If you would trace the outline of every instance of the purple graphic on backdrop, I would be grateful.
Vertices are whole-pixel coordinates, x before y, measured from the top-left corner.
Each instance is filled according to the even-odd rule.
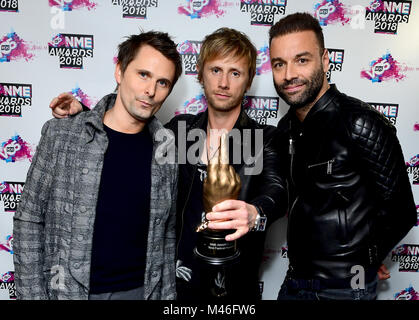
[[[271,67],[269,53],[269,47],[267,46],[263,46],[265,47],[260,48],[257,53],[256,66],[256,75],[260,75],[271,72]]]
[[[5,251],[11,254],[13,254],[13,235],[8,235],[5,240],[7,240],[4,243],[0,243],[0,252],[3,251]]]
[[[175,115],[184,114],[191,114],[195,115],[199,113],[204,112],[207,108],[207,101],[204,95],[205,94],[201,94],[185,102],[181,108],[175,111]]]
[[[370,64],[369,69],[361,71],[361,78],[367,79],[373,82],[379,82],[393,80],[399,81],[405,79],[406,76],[402,73],[401,67],[401,63],[394,59],[390,53],[386,53],[381,57],[376,60],[373,60]]]
[[[415,123],[413,129],[415,131],[419,131],[419,123]]]
[[[34,58],[34,54],[30,53],[30,49],[27,42],[20,38],[16,33],[17,32],[12,31],[0,40],[0,62],[8,62],[23,59],[26,61],[30,61]]]
[[[395,300],[419,300],[419,293],[415,291],[413,287],[411,285],[410,287],[403,290],[402,291],[395,294],[394,297]]]
[[[26,160],[27,158],[30,162],[32,161],[33,153],[32,149],[29,144],[22,139],[19,135],[16,135],[7,141],[0,144],[0,160],[4,160],[7,163]]]
[[[86,106],[90,109],[94,107],[94,106],[97,102],[97,100],[93,99],[83,92],[84,91],[77,86],[76,86],[70,93]]]
[[[365,19],[367,20],[374,21],[374,33],[393,34],[393,35],[397,34],[398,24],[401,23],[408,23],[412,5],[411,1],[386,1],[376,0],[372,1],[365,11]]]
[[[210,16],[215,16],[218,18],[225,14],[225,8],[233,6],[232,0],[183,0],[183,5],[178,6],[178,13],[180,14],[189,16],[191,19],[195,19],[206,18]]]
[[[350,19],[346,16],[349,12],[342,3],[338,0],[324,0],[314,6],[314,15],[319,21],[320,25],[325,26],[332,24],[337,24],[339,23],[343,25],[350,23]]]
[[[57,7],[63,10],[64,11],[70,11],[79,9],[83,8],[87,8],[89,10],[96,9],[97,5],[98,4],[90,0],[49,0],[49,6],[52,7]]]

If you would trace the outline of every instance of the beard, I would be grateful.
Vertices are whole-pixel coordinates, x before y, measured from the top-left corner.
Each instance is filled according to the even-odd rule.
[[[285,80],[282,84],[277,84],[274,79],[274,85],[278,95],[288,104],[291,108],[298,109],[302,108],[314,102],[320,91],[323,85],[324,77],[323,64],[318,69],[314,71],[312,75],[307,79],[293,79],[289,81]],[[304,91],[300,93],[294,94],[288,94],[285,90],[285,88],[290,85],[307,85]]]
[[[214,99],[210,93],[206,91],[204,87],[204,89],[205,97],[209,106],[213,109],[219,112],[229,112],[237,108],[237,106],[241,106],[242,100],[243,102],[244,93],[233,98],[232,100],[228,101],[220,102]]]

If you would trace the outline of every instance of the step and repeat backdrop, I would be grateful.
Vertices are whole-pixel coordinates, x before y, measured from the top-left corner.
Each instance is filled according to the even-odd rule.
[[[235,28],[246,33],[258,49],[257,74],[244,102],[248,114],[261,123],[275,125],[289,108],[276,94],[273,86],[269,59],[268,36],[269,27],[285,15],[299,11],[309,12],[317,18],[323,27],[326,45],[330,54],[329,82],[336,84],[342,92],[368,102],[387,117],[397,128],[417,206],[419,208],[419,62],[419,4],[417,0],[405,1],[359,0],[299,0],[0,0],[0,300],[15,299],[13,255],[13,216],[23,191],[27,172],[38,143],[42,124],[52,117],[48,105],[52,98],[62,92],[70,92],[88,106],[92,108],[101,97],[115,89],[114,71],[118,45],[128,35],[144,31],[155,30],[168,32],[178,44],[178,50],[183,59],[184,73],[168,99],[157,115],[163,123],[180,113],[198,114],[206,109],[206,101],[196,76],[196,62],[204,36],[223,26]],[[419,300],[419,229],[417,225],[390,253],[385,262],[391,272],[391,278],[379,284],[379,300]],[[287,269],[286,217],[275,222],[268,231],[263,262],[260,271],[260,283],[264,299],[275,299]]]

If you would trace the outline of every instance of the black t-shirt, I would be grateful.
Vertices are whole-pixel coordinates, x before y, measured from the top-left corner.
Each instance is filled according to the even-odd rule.
[[[115,131],[104,126],[109,142],[108,147],[105,153],[98,198],[93,236],[91,263],[90,293],[97,293],[121,291],[143,286],[146,261],[146,256],[149,216],[151,181],[151,163],[153,146],[152,139],[147,127],[137,134],[127,134]]]

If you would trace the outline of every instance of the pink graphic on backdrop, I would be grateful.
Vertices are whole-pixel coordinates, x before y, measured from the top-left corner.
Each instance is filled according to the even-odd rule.
[[[185,102],[183,106],[179,109],[175,111],[175,115],[184,114],[193,114],[195,115],[199,113],[204,112],[207,108],[207,102],[205,97],[204,94],[201,94]]]
[[[94,2],[89,0],[49,0],[49,6],[52,7],[56,7],[60,8],[64,11],[70,11],[79,9],[83,8],[87,8],[89,11],[97,8],[97,3]]]
[[[414,156],[407,162],[406,161],[406,165],[410,167],[414,167],[419,166],[419,154],[418,154]]]
[[[405,289],[400,292],[395,294],[394,296],[395,300],[419,300],[419,293],[415,291],[413,287],[411,285],[410,287]]]
[[[72,93],[74,97],[79,98],[77,99],[90,109],[98,102],[87,95],[87,94],[83,92],[84,91],[77,86],[76,88],[72,89],[71,93]]]
[[[209,16],[215,16],[218,18],[225,14],[225,8],[233,5],[232,1],[220,0],[184,0],[185,4],[178,7],[178,13],[186,15],[194,19],[205,18]]]
[[[25,61],[29,61],[34,58],[34,54],[30,53],[30,49],[29,44],[18,36],[13,30],[12,32],[3,37],[0,41],[0,62],[8,62],[21,59],[25,59]]]
[[[178,44],[177,46],[177,50],[179,53],[180,54],[199,54],[199,51],[201,46],[201,42],[197,41],[191,42],[193,41],[187,40],[183,42]]]
[[[419,123],[415,123],[413,130],[415,131],[419,131]]]
[[[256,67],[257,67],[256,71],[256,75],[259,75],[267,73],[271,71],[271,67],[269,55],[269,50],[268,46],[266,46],[257,51]]]
[[[6,238],[6,243],[0,243],[0,251],[5,251],[11,254],[13,254],[13,237],[12,235],[8,235]]]
[[[382,0],[375,0],[370,3],[370,5],[366,8],[371,12],[384,12],[385,9],[384,4]]]
[[[57,34],[57,35],[52,38],[52,39],[48,44],[49,46],[56,47],[64,47],[66,46],[65,37],[61,34]]]
[[[386,53],[386,54],[376,60],[373,60],[370,64],[369,70],[361,70],[361,77],[372,81],[373,82],[379,82],[393,80],[399,81],[404,79],[407,76],[402,73],[402,68],[401,63],[394,59],[390,53]]]
[[[29,144],[22,139],[18,134],[7,141],[0,144],[0,160],[4,160],[6,163],[26,160],[27,158],[31,163],[33,155],[33,151]]]
[[[322,2],[315,5],[314,7],[315,11],[314,10],[314,15],[319,21],[320,25],[325,26],[329,24],[336,24],[340,23],[343,25],[350,23],[350,19],[346,16],[349,12],[339,0],[323,0]]]
[[[14,282],[15,278],[14,280],[14,272],[9,271],[9,272],[0,275],[0,282],[5,283],[10,283]]]
[[[12,193],[12,190],[10,188],[8,183],[7,182],[3,182],[1,183],[0,184],[0,194],[7,193]]]

